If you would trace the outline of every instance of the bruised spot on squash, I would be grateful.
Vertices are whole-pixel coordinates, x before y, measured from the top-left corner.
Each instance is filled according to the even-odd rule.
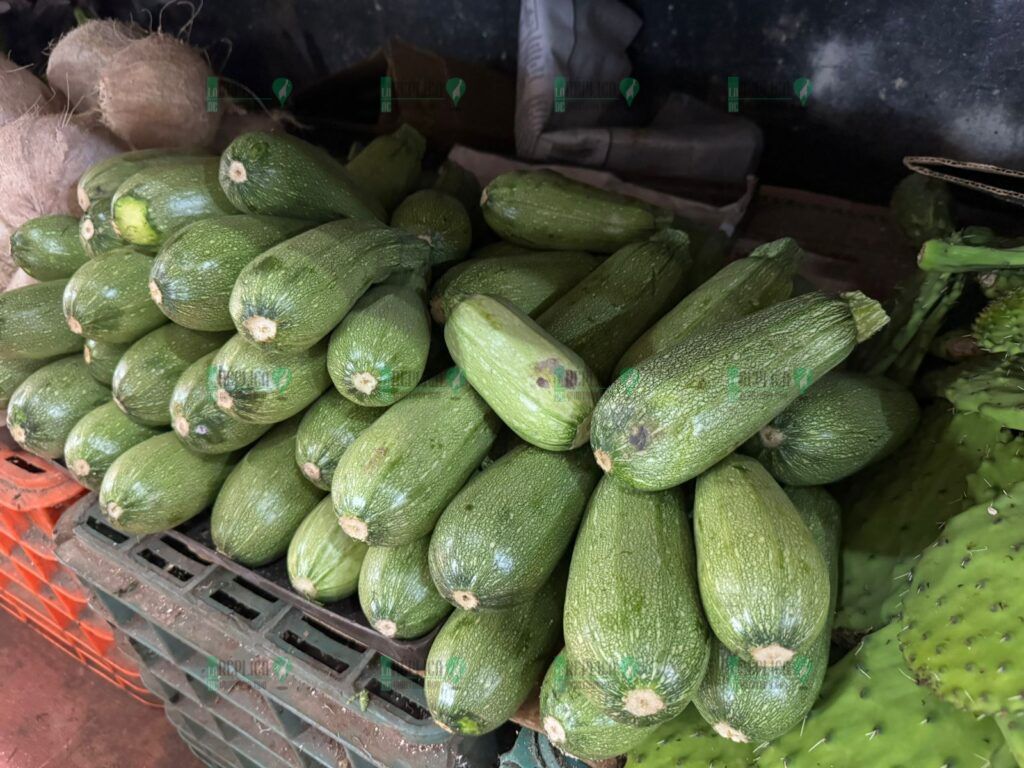
[[[313,462],[305,462],[302,466],[303,474],[308,478],[314,481],[318,481],[321,477],[321,471],[318,465]]]
[[[631,430],[627,441],[638,451],[643,451],[649,443],[650,439],[650,433],[645,425],[637,425]]]
[[[364,465],[364,469],[371,472],[376,471],[384,462],[388,454],[388,449],[384,446],[377,446],[372,452],[370,457]]]

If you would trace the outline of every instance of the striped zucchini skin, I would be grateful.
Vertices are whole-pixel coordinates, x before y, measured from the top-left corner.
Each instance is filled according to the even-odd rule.
[[[112,379],[112,390],[115,403],[133,420],[142,425],[167,427],[171,422],[169,407],[175,384],[180,375],[196,360],[220,348],[229,337],[227,333],[209,333],[187,329],[172,323],[167,323],[139,339],[124,353],[117,364]]]
[[[100,508],[112,526],[129,534],[146,534],[162,532],[189,520],[212,504],[221,486],[239,457],[234,454],[209,455],[192,452],[170,431],[148,439],[130,448],[113,462],[102,482],[99,496]]]
[[[222,152],[219,174],[221,187],[238,210],[247,213],[300,218],[324,222],[342,218],[363,219],[383,221],[387,218],[383,207],[371,194],[358,187],[343,166],[318,147],[291,136],[256,132],[240,135]]]
[[[331,497],[343,528],[352,536],[373,546],[400,546],[428,535],[446,506],[485,457],[497,434],[501,423],[480,396],[467,383],[455,367],[419,385],[411,394],[390,408],[360,434],[340,458],[334,473]]]
[[[606,715],[619,722],[639,726],[653,725],[678,715],[687,705],[707,667],[711,641],[698,592],[694,550],[682,493],[679,489],[653,493],[640,493],[613,479],[605,476],[592,496],[573,551],[564,614],[566,655],[573,673]]]
[[[640,490],[657,490],[672,487],[691,479],[729,455],[797,398],[807,387],[845,359],[859,342],[878,330],[888,319],[878,303],[856,292],[832,298],[815,291],[766,308],[749,316],[693,334],[666,352],[639,364],[628,376],[621,376],[606,390],[593,414],[591,444],[601,468]]]
[[[117,251],[130,245],[116,232],[111,211],[111,198],[104,198],[92,204],[85,212],[79,221],[78,229],[80,246],[90,259],[101,258]],[[151,246],[137,246],[131,246],[140,252],[149,253],[156,250]]]
[[[285,554],[291,540],[302,521],[325,496],[325,492],[308,483],[293,461],[299,418],[294,418],[276,426],[256,443],[233,469],[218,494],[211,515],[211,535],[218,550],[237,562],[253,567],[265,565]]]
[[[127,343],[132,342],[168,321],[150,297],[147,284],[152,261],[150,257],[131,248],[123,248],[100,259],[91,260],[77,270],[65,287],[63,295],[63,309],[68,327],[77,334],[108,343]]]
[[[15,263],[34,279],[44,281],[68,278],[89,258],[79,243],[78,230],[78,220],[69,215],[49,215],[31,219],[23,224],[11,234],[10,241],[11,255]]]
[[[436,267],[461,261],[469,252],[472,242],[472,226],[470,217],[460,201],[448,194],[432,189],[424,189],[409,195],[395,209],[390,222],[391,226],[404,230],[427,242],[431,249],[431,264]]]
[[[9,359],[0,359],[0,408],[6,408],[12,394],[30,374],[52,361],[52,359],[26,360]]]
[[[547,170],[509,172],[496,177],[485,189],[480,202],[485,221],[502,239],[537,249],[578,250],[600,253],[611,253],[632,242],[645,239],[672,224],[672,213],[636,199],[596,188]]]
[[[459,303],[446,324],[444,334],[448,349],[472,386],[495,411],[504,423],[526,441],[541,448],[556,451],[570,450],[585,443],[589,434],[591,413],[597,400],[600,383],[580,356],[564,344],[553,338],[524,313],[507,303],[489,296],[473,295]]]
[[[336,390],[331,388],[316,401],[304,414],[297,433],[295,456],[296,463],[308,480],[317,487],[329,491],[336,466],[340,457],[362,431],[375,421],[382,411],[357,405],[345,398]]]
[[[83,350],[83,357],[90,372],[96,380],[108,386],[112,386],[113,376],[118,362],[125,352],[130,348],[131,344],[127,343],[110,343],[86,338]]]
[[[88,413],[77,422],[67,437],[64,449],[64,457],[68,468],[81,484],[95,491],[100,489],[104,476],[114,460],[128,449],[162,432],[160,428],[141,425],[134,422],[112,402],[106,402]]]
[[[480,206],[482,190],[479,182],[475,175],[452,160],[446,160],[441,163],[432,185],[432,189],[449,194],[460,201],[469,215],[472,229],[473,242],[477,243],[489,239],[490,232],[484,220]]]
[[[228,453],[245,447],[254,442],[270,429],[271,424],[255,424],[237,420],[219,408],[216,401],[217,388],[216,377],[217,370],[213,363],[217,353],[211,352],[191,365],[183,372],[174,386],[169,407],[172,427],[180,439],[188,448],[199,453],[216,454]]]
[[[411,639],[421,637],[432,630],[451,613],[452,607],[438,592],[431,578],[428,561],[429,536],[398,547],[369,547],[359,579],[359,601],[364,614],[372,626],[383,635],[397,639]]]
[[[665,229],[642,242],[632,243],[619,249],[540,315],[537,323],[555,338],[579,354],[602,382],[608,380],[618,359],[626,349],[682,295],[683,282],[690,265],[689,237],[679,230]]]
[[[769,474],[755,459],[734,454],[701,476],[697,481],[694,520],[700,594],[711,628],[723,645],[742,659],[753,661],[759,666],[784,666],[797,654],[807,652],[826,625],[830,611],[830,590],[828,565],[797,508]]]
[[[258,347],[236,334],[224,344],[214,357],[210,379],[215,386],[216,406],[235,419],[255,424],[273,424],[284,420],[302,411],[322,394],[331,384],[326,365],[327,345],[326,339],[308,349],[297,351],[273,352]]]
[[[57,280],[27,286],[0,294],[0,359],[41,360],[77,352],[82,348],[82,339],[68,329],[62,309],[62,302],[67,280]]]
[[[189,152],[164,149],[146,149],[121,153],[91,166],[80,178],[77,185],[77,199],[82,210],[86,210],[100,200],[112,198],[122,183],[135,174],[153,167],[163,165],[178,165],[195,162],[209,161],[210,155],[197,155]]]
[[[325,224],[296,236],[266,251],[242,269],[232,290],[229,308],[235,328],[250,342],[274,351],[307,349],[332,331],[370,286],[399,271],[424,269],[429,261],[429,246],[422,240],[372,221],[344,219]]]
[[[181,229],[164,243],[152,264],[148,286],[153,299],[168,318],[179,325],[197,330],[210,331],[234,330],[234,326],[229,309],[231,291],[242,269],[265,251],[308,228],[309,223],[294,219],[241,215],[227,215],[202,219]]]
[[[435,638],[427,658],[425,692],[428,708],[435,721],[449,731],[466,735],[480,735],[495,730],[515,713],[540,681],[548,664],[559,648],[561,640],[561,615],[565,592],[566,569],[563,565],[531,600],[518,606],[487,612],[454,611]]]
[[[340,528],[329,497],[324,497],[299,525],[288,547],[287,565],[290,581],[294,589],[308,599],[320,603],[330,603],[353,595],[357,590],[361,572],[368,546],[349,537]]]
[[[412,126],[404,123],[393,133],[377,137],[346,164],[345,169],[355,184],[370,193],[387,211],[391,211],[416,188],[422,169],[422,161],[426,148],[426,139]]]
[[[749,443],[749,452],[765,465],[777,480],[790,485],[807,486],[831,483],[851,475],[868,465],[887,456],[906,440],[919,422],[920,412],[916,399],[907,389],[886,378],[834,370],[813,386],[761,430]]]
[[[545,584],[570,545],[600,472],[585,449],[556,453],[521,444],[475,475],[449,504],[437,524],[430,541],[430,573],[439,591],[452,605],[467,610],[491,610],[525,602]]]
[[[12,436],[25,450],[42,457],[54,459],[62,456],[66,440],[74,425],[91,410],[109,401],[110,391],[90,375],[81,357],[74,355],[51,362],[30,374],[12,394],[7,409],[7,424]]]

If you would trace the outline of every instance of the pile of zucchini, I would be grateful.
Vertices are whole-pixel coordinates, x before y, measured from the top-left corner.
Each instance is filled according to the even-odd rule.
[[[793,293],[802,251],[791,238],[772,242],[727,265],[721,236],[645,202],[592,188],[547,170],[505,173],[483,188],[454,162],[424,170],[425,140],[413,128],[377,138],[345,164],[295,137],[257,133],[241,135],[218,157],[157,150],[129,152],[92,167],[78,182],[83,217],[48,216],[27,222],[12,238],[14,258],[41,283],[0,296],[0,377],[11,435],[29,451],[64,461],[80,482],[96,491],[110,525],[134,535],[163,531],[210,509],[213,540],[223,554],[254,568],[285,557],[294,589],[324,604],[356,595],[370,625],[397,641],[421,637],[441,625],[427,660],[426,695],[433,718],[460,734],[486,734],[511,719],[542,680],[540,712],[551,742],[572,754],[592,760],[622,754],[693,703],[718,734],[738,741],[765,742],[799,726],[822,684],[836,599],[840,512],[825,486],[895,451],[918,422],[914,396],[885,378],[838,370],[851,352],[888,322],[880,304],[861,294]]]

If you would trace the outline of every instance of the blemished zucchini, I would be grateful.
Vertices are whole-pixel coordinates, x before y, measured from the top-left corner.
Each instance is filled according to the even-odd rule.
[[[454,197],[461,202],[470,218],[472,229],[472,238],[475,243],[483,241],[491,235],[482,214],[480,203],[482,189],[476,176],[454,161],[446,159],[438,168],[436,176],[432,182],[432,188],[440,192],[446,193]]]
[[[362,431],[367,427],[381,414],[380,410],[360,406],[343,397],[337,390],[331,388],[316,401],[304,414],[296,438],[295,460],[299,468],[311,483],[324,490],[330,490],[335,468],[340,457]]]
[[[179,165],[196,162],[208,161],[213,157],[209,155],[199,155],[184,151],[165,149],[145,149],[118,154],[91,166],[79,179],[76,190],[78,203],[82,210],[86,211],[99,200],[111,198],[124,181],[139,172],[161,165]]]
[[[70,277],[89,258],[80,244],[78,234],[78,220],[69,215],[48,215],[31,219],[23,224],[11,234],[10,241],[11,255],[15,264],[36,280],[45,281]]]
[[[809,649],[826,624],[829,612],[830,592],[828,566],[809,529],[793,503],[766,470],[754,458],[734,454],[697,478],[694,523],[700,593],[709,624],[720,642],[739,657],[764,667],[782,666]]]
[[[431,265],[441,266],[460,261],[466,257],[472,244],[472,225],[469,215],[460,201],[451,195],[432,189],[416,191],[403,200],[394,211],[391,218],[391,226],[401,229],[425,241],[431,247]]]
[[[430,544],[430,572],[439,592],[455,606],[467,610],[489,610],[522,603],[539,590],[555,570],[571,542],[600,472],[585,449],[568,452],[552,452],[521,444],[475,475],[448,505],[434,529]]]
[[[7,409],[7,425],[14,440],[29,452],[42,457],[54,459],[62,455],[67,437],[76,423],[91,410],[109,401],[110,391],[90,375],[81,356],[74,355],[51,362],[30,374],[12,394]]]
[[[538,316],[537,323],[556,339],[576,352],[601,381],[608,380],[619,358],[635,339],[682,296],[683,281],[690,264],[688,235],[678,230],[665,229],[643,241],[626,245],[618,250]]]
[[[131,447],[161,433],[163,429],[136,424],[112,402],[106,402],[88,413],[77,422],[68,435],[64,448],[64,456],[67,466],[78,482],[94,491],[99,491],[104,476],[115,459]]]
[[[226,333],[196,331],[181,327],[173,323],[167,323],[139,339],[124,353],[117,364],[112,379],[112,392],[115,404],[133,420],[142,425],[167,427],[171,422],[169,407],[175,384],[180,375],[196,360],[220,348],[230,335]]]
[[[307,599],[320,603],[330,603],[353,595],[357,590],[361,571],[368,548],[366,544],[353,539],[342,531],[337,521],[330,498],[325,496],[302,521],[288,545],[287,558],[287,569],[292,587]]]
[[[371,221],[345,219],[325,224],[296,236],[266,251],[242,269],[232,291],[229,306],[234,325],[249,342],[271,349],[307,349],[330,333],[371,285],[383,281],[395,272],[421,270],[429,264],[429,247],[422,240]]]
[[[545,675],[540,694],[540,709],[543,728],[550,742],[557,748],[573,756],[587,760],[601,760],[621,755],[642,740],[654,730],[654,726],[647,727],[621,723],[608,716],[598,704],[589,698],[585,685],[573,674],[563,650],[554,660]]]
[[[792,238],[783,238],[760,246],[747,257],[728,264],[688,295],[637,339],[622,356],[616,367],[620,372],[667,350],[695,332],[748,315],[770,305],[789,298],[793,288],[793,277],[804,253]]]
[[[561,616],[565,592],[566,567],[559,568],[544,587],[530,600],[518,606],[487,612],[455,611],[448,619],[434,640],[427,658],[425,681],[425,692],[428,708],[435,721],[448,731],[466,735],[480,735],[495,730],[515,713],[540,681],[561,640]]]
[[[220,185],[236,209],[246,213],[297,218],[321,222],[342,218],[386,220],[386,213],[373,194],[359,187],[342,165],[320,148],[288,135],[253,132],[240,135],[223,151],[220,162]]]
[[[499,430],[500,422],[481,397],[467,384],[456,367],[422,383],[405,398],[387,410],[355,439],[337,462],[332,485],[332,499],[342,527],[350,536],[374,546],[397,547],[428,535],[444,509],[486,455]]]
[[[359,601],[364,614],[372,626],[385,637],[400,639],[411,639],[421,637],[432,630],[451,613],[452,607],[438,592],[431,578],[428,562],[429,536],[398,547],[370,547],[365,557],[359,579]]]
[[[480,203],[486,222],[502,239],[540,250],[581,250],[599,253],[611,253],[632,242],[646,239],[661,229],[671,226],[674,217],[671,212],[636,199],[594,187],[548,170],[506,172],[494,179],[484,190]]]
[[[524,313],[504,301],[483,295],[474,295],[466,298],[456,306],[445,326],[445,342],[454,360],[463,370],[468,381],[507,426],[529,443],[548,450],[569,450],[587,442],[591,416],[599,394],[599,381],[579,355],[552,337]]]
[[[159,246],[172,234],[186,225],[203,218],[238,212],[225,195],[218,181],[218,159],[210,158],[205,160],[181,164],[162,164],[150,167],[126,179],[118,188],[112,199],[111,210],[114,228],[118,235],[128,243],[144,246]]]
[[[737,742],[758,744],[771,741],[799,725],[816,700],[828,665],[831,636],[831,615],[834,610],[838,583],[840,512],[838,504],[823,488],[786,489],[827,563],[831,590],[829,619],[806,653],[800,654],[783,667],[761,667],[738,657],[715,639],[708,670],[693,700],[697,709],[718,734]]]
[[[132,342],[168,321],[150,297],[147,284],[152,258],[130,248],[125,248],[99,259],[91,260],[77,270],[68,282],[63,294],[63,308],[68,328],[73,332],[88,338],[113,343],[125,343]]]
[[[372,288],[360,298],[331,335],[328,350],[327,367],[334,385],[343,396],[362,406],[387,407],[401,399],[419,384],[426,366],[431,341],[430,320],[425,301],[425,275],[420,274],[411,276],[404,275]]]
[[[266,250],[308,228],[308,223],[292,219],[241,215],[227,215],[203,219],[183,228],[165,242],[152,264],[148,285],[151,297],[169,319],[183,327],[207,331],[234,330],[234,325],[229,310],[229,302],[233,286],[243,268]]]
[[[393,133],[377,137],[348,161],[345,169],[355,184],[372,195],[386,211],[392,211],[408,195],[414,190],[421,174],[421,166],[426,147],[426,139],[412,126],[403,124]]]
[[[111,198],[104,198],[94,203],[88,208],[79,221],[78,228],[80,246],[90,259],[100,258],[129,245],[115,230],[111,213]],[[137,250],[148,253],[156,249],[152,246],[132,246]]]
[[[572,554],[564,614],[566,654],[573,670],[604,713],[618,721],[644,727],[673,718],[686,707],[707,666],[711,643],[698,592],[693,543],[681,489],[650,493],[636,491],[610,477],[604,477],[592,496]]]
[[[834,370],[819,381],[762,429],[748,443],[748,452],[755,457],[782,483],[799,486],[828,484],[849,476],[866,466],[887,456],[907,439],[919,421],[920,410],[914,396],[905,388],[886,378]]]
[[[170,431],[136,444],[114,460],[102,482],[99,497],[100,509],[113,527],[129,534],[146,534],[162,532],[189,520],[212,504],[222,484],[239,458],[234,454],[202,454],[191,451]]]
[[[81,349],[83,340],[68,328],[62,309],[62,302],[67,280],[55,280],[23,287],[0,294],[0,359],[40,360],[73,353]]]
[[[217,407],[217,397],[216,368],[213,363],[217,352],[211,352],[188,367],[180,376],[174,386],[169,407],[172,427],[184,444],[194,451],[201,453],[219,454],[231,452],[245,447],[256,441],[270,428],[271,424],[255,424],[237,420]]]
[[[274,424],[299,413],[319,397],[331,385],[326,365],[327,344],[325,340],[308,349],[297,351],[273,352],[257,347],[236,334],[228,340],[215,355],[209,380],[215,387],[216,406],[235,419],[256,424]]]
[[[53,360],[50,359],[29,360],[7,359],[0,359],[0,408],[6,408],[12,394],[29,375]]]
[[[284,555],[300,524],[326,494],[308,482],[294,463],[295,441],[299,418],[293,418],[274,427],[249,450],[228,476],[218,494],[211,515],[211,535],[217,550],[239,563],[252,567],[265,565]]]
[[[639,363],[627,376],[620,376],[605,392],[593,414],[591,445],[601,468],[642,491],[670,488],[696,476],[731,453],[795,400],[807,387],[845,359],[859,342],[867,339],[889,320],[878,303],[856,291],[833,297],[815,291],[772,306],[747,317],[697,332],[662,354]]]
[[[444,323],[453,309],[462,299],[475,294],[484,294],[503,299],[534,318],[594,270],[600,262],[598,258],[584,252],[550,251],[488,257],[475,257],[452,267],[434,284],[430,307],[432,316],[437,323]]]
[[[123,355],[130,347],[131,343],[110,343],[86,338],[83,349],[83,358],[90,372],[97,381],[111,388],[114,372],[118,362]]]

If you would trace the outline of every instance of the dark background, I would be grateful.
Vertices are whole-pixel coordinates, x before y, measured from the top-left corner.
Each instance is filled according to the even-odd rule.
[[[787,94],[795,77],[809,77],[814,91],[805,109],[793,101],[741,101],[741,112],[765,130],[765,149],[760,174],[765,182],[835,194],[868,202],[885,202],[894,183],[904,174],[899,160],[906,154],[936,154],[1024,167],[1024,88],[1020,87],[1024,56],[1024,4],[1013,0],[904,0],[809,0],[700,2],[627,0],[645,22],[630,51],[641,88],[640,109],[652,113],[665,90],[680,89],[725,108],[726,77],[740,76],[741,96]],[[215,70],[264,94],[275,77],[290,77],[298,94],[329,74],[364,59],[391,35],[463,60],[484,62],[514,73],[519,0],[362,0],[207,0],[187,29],[193,6],[184,3],[128,2],[97,0],[0,0],[0,31],[16,62],[45,64],[44,45],[74,23],[73,8],[78,5],[95,15],[132,18],[151,28],[177,33],[185,29],[191,42],[207,51]]]

